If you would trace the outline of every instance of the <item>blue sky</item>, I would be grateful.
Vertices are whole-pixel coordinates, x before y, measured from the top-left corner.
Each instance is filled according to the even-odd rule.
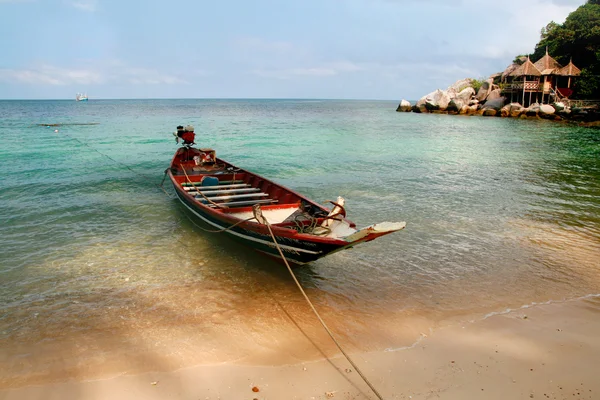
[[[455,81],[467,77],[482,77],[503,70],[517,54],[531,52],[539,39],[540,29],[552,20],[560,22],[586,0],[505,0],[501,2],[484,0],[228,0],[172,0],[168,1],[112,0],[0,0],[0,99],[72,99],[77,92],[87,92],[90,98],[263,98],[416,99],[438,88],[446,88]]]

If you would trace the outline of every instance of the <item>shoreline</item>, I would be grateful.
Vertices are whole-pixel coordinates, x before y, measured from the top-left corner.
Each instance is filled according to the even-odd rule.
[[[589,295],[574,300],[554,301],[542,304],[525,305],[520,308],[491,313],[473,322],[452,324],[422,335],[412,346],[394,350],[351,354],[352,358],[385,399],[480,399],[527,399],[531,398],[554,399],[595,399],[600,391],[600,384],[596,377],[596,362],[600,357],[600,295]],[[134,375],[123,375],[99,380],[76,380],[0,391],[0,399],[110,399],[115,400],[135,398],[154,399],[174,398],[223,399],[237,398],[260,399],[376,399],[374,395],[346,360],[338,355],[317,361],[276,365],[243,365],[232,363],[204,365],[166,372],[152,372]]]

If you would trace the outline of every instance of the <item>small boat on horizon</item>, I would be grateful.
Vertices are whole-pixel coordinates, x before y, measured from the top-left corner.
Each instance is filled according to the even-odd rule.
[[[77,93],[76,96],[76,101],[88,101],[88,97],[87,94]]]
[[[179,126],[175,135],[184,145],[177,149],[169,167],[165,172],[172,183],[179,201],[199,220],[240,240],[255,250],[280,259],[279,246],[288,262],[299,265],[309,263],[325,256],[403,229],[406,222],[384,222],[357,229],[355,223],[347,219],[343,198],[338,197],[331,210],[284,186],[218,158],[213,149],[193,147],[195,135],[191,126]],[[277,245],[273,242],[267,222],[276,239]],[[260,224],[261,216],[267,221]]]

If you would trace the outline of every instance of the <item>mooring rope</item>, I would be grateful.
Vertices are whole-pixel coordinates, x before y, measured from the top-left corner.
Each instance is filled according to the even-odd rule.
[[[110,160],[116,164],[122,166],[126,168],[133,173],[137,175],[140,175],[150,180],[155,179],[149,175],[134,170],[128,165],[118,161],[108,155],[101,152],[95,148],[80,140],[66,133],[62,133],[62,135],[66,136],[71,139],[79,143],[84,146],[85,146]],[[164,178],[160,185],[158,184],[154,184],[159,188],[170,198],[174,198],[163,188]],[[53,126],[51,125],[43,125],[46,126]],[[165,172],[165,178],[166,176],[166,170]]]
[[[241,220],[229,227],[218,230],[207,230],[197,225],[194,221],[190,219],[195,226],[206,232],[215,233],[225,232],[244,222],[255,219],[260,223],[266,225],[273,241],[280,255],[298,288],[316,316],[321,324],[340,351],[361,377],[377,397],[379,400],[383,400],[383,398],[350,357],[343,349],[314,306],[294,274],[277,241],[274,235],[269,222],[266,218],[262,217],[262,213],[259,206],[253,206],[254,216],[244,220]],[[62,134],[72,139],[114,162],[115,164],[122,165],[133,173],[146,177],[148,179],[152,178],[148,175],[144,174],[134,170],[126,164],[120,162],[94,148],[74,137],[65,133]],[[161,184],[155,184],[170,198],[174,198],[164,189],[163,184],[166,178],[168,169],[166,169]],[[201,191],[197,190],[194,184],[189,178],[185,169],[181,166],[187,179],[202,196]],[[339,216],[339,213],[329,217]]]
[[[353,361],[343,349],[318,312],[307,295],[293,272],[293,271],[283,253],[274,235],[269,222],[266,218],[262,216],[262,212],[259,205],[253,206],[253,210],[256,220],[260,223],[266,225],[273,241],[278,251],[293,279],[302,294],[321,324],[343,355],[354,368],[369,387],[377,397],[379,400],[383,400],[383,398],[361,371],[357,365]]]

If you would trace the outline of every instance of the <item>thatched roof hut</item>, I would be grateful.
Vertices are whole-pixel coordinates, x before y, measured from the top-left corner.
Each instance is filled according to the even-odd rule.
[[[542,75],[550,75],[554,73],[559,70],[562,66],[553,58],[548,54],[548,50],[546,48],[546,54],[535,63],[536,68],[540,71]]]
[[[557,75],[568,76],[578,76],[581,74],[581,70],[573,64],[571,59],[568,65],[564,67],[559,69],[556,73]]]
[[[533,64],[528,57],[527,60],[521,65],[510,73],[509,75],[514,77],[525,76],[541,76],[542,74],[540,70]]]

